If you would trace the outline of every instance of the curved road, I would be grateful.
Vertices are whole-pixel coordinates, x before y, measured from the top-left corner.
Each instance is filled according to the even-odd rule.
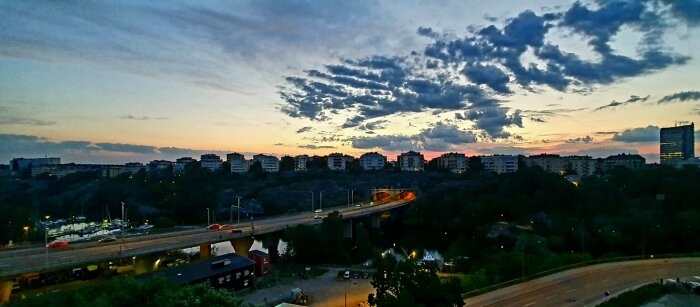
[[[263,219],[242,222],[238,228],[243,231],[239,233],[233,233],[229,230],[211,230],[201,229],[180,231],[168,233],[129,237],[108,243],[89,242],[72,244],[62,248],[48,249],[48,267],[46,264],[45,247],[32,247],[0,251],[0,277],[16,275],[29,272],[37,272],[47,269],[56,269],[94,261],[100,261],[133,256],[162,251],[186,248],[203,244],[220,242],[237,238],[278,231],[301,224],[319,224],[323,220],[315,218],[315,213],[302,213],[291,215],[274,217]],[[379,213],[406,205],[413,200],[399,200],[370,206],[365,204],[360,207],[327,208],[321,215],[325,216],[329,212],[336,211],[340,212],[344,219],[354,218]]]
[[[604,300],[604,291],[609,291],[614,295],[636,286],[651,282],[658,282],[662,277],[666,283],[668,278],[674,280],[679,276],[683,281],[700,274],[700,258],[675,258],[667,261],[662,259],[654,260],[643,260],[601,264],[574,269],[554,274],[473,297],[464,300],[466,306],[539,306],[577,305],[591,306]],[[575,303],[568,300],[576,299]]]

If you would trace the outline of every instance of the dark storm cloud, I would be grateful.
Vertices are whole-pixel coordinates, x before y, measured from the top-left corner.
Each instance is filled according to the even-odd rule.
[[[681,92],[668,95],[665,96],[658,101],[659,104],[663,103],[667,103],[677,101],[685,101],[700,100],[700,91],[688,91],[684,92]]]
[[[674,15],[692,25],[696,25],[700,24],[700,1],[694,0],[662,0],[665,4],[670,5],[671,10]]]
[[[526,11],[514,18],[502,29],[492,26],[483,28],[474,35],[454,40],[437,40],[425,48],[424,55],[450,63],[469,63],[470,67],[477,64],[500,63],[514,76],[517,83],[523,86],[534,84],[546,85],[563,92],[571,84],[577,82],[584,85],[607,84],[620,78],[641,75],[676,64],[685,64],[689,58],[669,53],[659,46],[661,32],[666,27],[659,12],[654,12],[651,4],[643,1],[600,1],[598,9],[592,9],[578,2],[565,12],[539,16],[530,11]],[[559,47],[544,42],[544,35],[553,27],[568,29],[587,37],[589,43],[601,57],[601,62],[590,62],[583,60],[576,54],[562,52]],[[646,35],[639,50],[641,59],[637,60],[617,54],[609,46],[610,38],[617,34],[622,26],[629,26]],[[528,48],[532,48],[536,57],[546,63],[544,67],[524,66],[519,59]]]
[[[417,112],[432,110],[436,111],[465,109],[476,110],[480,113],[492,113],[491,109],[498,109],[505,113],[508,109],[500,106],[500,101],[491,97],[477,86],[459,83],[446,72],[436,77],[428,77],[407,58],[375,56],[356,60],[345,59],[342,65],[326,65],[326,72],[320,72],[315,70],[307,71],[308,78],[288,77],[287,81],[291,86],[281,90],[280,94],[286,103],[280,110],[293,117],[303,117],[320,121],[330,118],[334,112],[342,110],[355,110],[355,116],[348,118],[341,128],[360,127],[368,121],[373,119],[400,113]],[[490,127],[491,121],[481,120],[474,125],[488,134],[494,131],[500,133],[489,136],[493,138],[502,138],[501,128]]]
[[[469,80],[477,84],[483,84],[488,86],[498,92],[507,94],[511,92],[507,86],[510,80],[508,76],[500,69],[492,65],[482,65],[478,63],[475,63],[464,68],[463,73],[467,76]]]
[[[615,133],[612,138],[613,141],[623,142],[627,143],[644,142],[659,142],[660,136],[660,131],[659,127],[650,125],[651,126],[629,129],[627,129],[619,133]]]
[[[422,130],[417,134],[409,136],[403,135],[381,135],[366,137],[356,137],[351,139],[351,144],[353,148],[362,149],[369,149],[378,148],[382,150],[391,151],[425,150],[430,151],[446,151],[454,149],[457,146],[476,142],[477,138],[475,134],[470,131],[465,131],[454,125],[446,124],[439,122],[431,127]]]
[[[586,137],[580,137],[566,140],[565,143],[573,144],[574,143],[582,143],[587,144],[592,142],[593,140],[593,138],[589,136],[584,136]]]
[[[296,132],[297,134],[307,132],[312,130],[312,127],[308,126],[300,128]]]
[[[512,126],[523,127],[521,111],[520,110],[516,110],[510,114],[507,114],[508,109],[497,107],[483,107],[481,108],[473,108],[461,114],[459,113],[455,114],[457,119],[465,120],[469,120],[474,123],[474,127],[482,131],[482,136],[486,139],[492,139],[507,138],[512,136],[512,134],[504,130],[504,127],[508,127]]]
[[[608,104],[597,108],[592,111],[598,111],[603,110],[609,108],[614,108],[623,106],[639,102],[644,102],[648,100],[650,96],[648,95],[644,97],[642,97],[635,95],[631,95],[630,98],[625,101],[621,102],[616,101],[614,100]]]

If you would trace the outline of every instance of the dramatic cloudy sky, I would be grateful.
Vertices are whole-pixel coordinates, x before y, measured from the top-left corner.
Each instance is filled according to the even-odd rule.
[[[496,1],[469,0],[347,1],[175,1],[151,3],[142,1],[0,1],[0,162],[18,156],[61,156],[65,162],[121,162],[169,159],[206,152],[226,153],[321,154],[340,152],[357,155],[370,150],[392,154],[416,149],[431,157],[442,152],[532,154],[538,153],[587,154],[598,157],[616,153],[641,153],[651,161],[658,161],[658,128],[700,119],[700,0]]]

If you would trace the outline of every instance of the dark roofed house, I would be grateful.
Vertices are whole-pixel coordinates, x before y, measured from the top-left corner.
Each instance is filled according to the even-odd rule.
[[[238,290],[250,287],[253,284],[255,276],[255,262],[245,257],[240,256],[236,254],[227,254],[212,258],[191,263],[173,268],[155,272],[144,276],[143,278],[163,277],[164,278],[178,284],[190,284],[188,285],[203,283],[208,281],[211,287],[216,288],[223,288],[233,290]]]

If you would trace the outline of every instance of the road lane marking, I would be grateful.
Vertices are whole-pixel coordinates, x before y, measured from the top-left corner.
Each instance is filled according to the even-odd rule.
[[[534,304],[537,302],[532,302],[530,303],[529,303],[523,306],[526,307]]]

